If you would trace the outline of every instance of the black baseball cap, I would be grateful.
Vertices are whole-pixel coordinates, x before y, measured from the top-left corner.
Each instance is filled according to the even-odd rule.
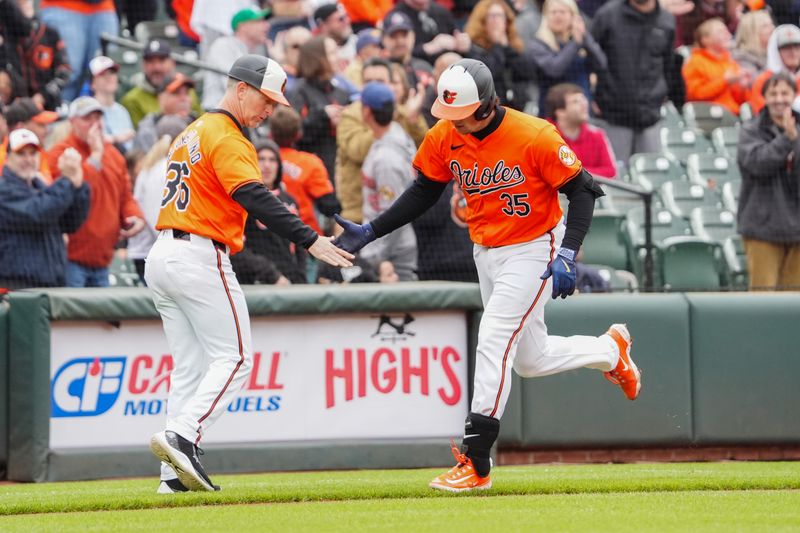
[[[410,18],[403,12],[396,11],[388,14],[383,21],[383,30],[384,34],[389,35],[400,30],[413,31],[413,24]]]
[[[143,59],[157,58],[155,57],[164,58],[169,57],[171,53],[171,48],[168,42],[160,39],[152,39],[147,44],[143,52]]]

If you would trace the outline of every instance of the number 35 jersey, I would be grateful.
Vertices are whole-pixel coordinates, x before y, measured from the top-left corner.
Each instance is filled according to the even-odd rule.
[[[243,234],[247,211],[231,197],[241,185],[262,181],[255,148],[245,137],[236,122],[227,114],[219,112],[210,112],[203,115],[185,129],[172,143],[167,159],[167,170],[160,211],[156,229],[178,229],[225,243],[234,254],[243,248]]]
[[[471,134],[463,135],[457,132],[450,121],[441,120],[428,132],[414,159],[414,167],[430,179],[443,182],[454,179],[462,190],[467,201],[467,221],[472,241],[482,246],[495,247],[531,241],[555,227],[562,216],[562,211],[558,202],[558,189],[581,171],[581,163],[550,122],[503,107],[505,113],[497,129],[481,140]]]

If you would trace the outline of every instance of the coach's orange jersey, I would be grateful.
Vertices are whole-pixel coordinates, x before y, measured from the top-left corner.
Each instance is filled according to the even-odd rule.
[[[165,186],[162,196],[161,208],[156,229],[178,229],[225,243],[234,254],[243,248],[243,232],[247,214],[243,207],[231,198],[233,194],[242,185],[262,181],[255,148],[245,137],[235,122],[226,114],[215,112],[205,114],[187,127],[174,141],[169,152]]]
[[[430,179],[443,182],[455,179],[467,200],[467,221],[471,238],[477,244],[490,247],[502,246],[531,241],[556,226],[563,213],[558,202],[558,189],[581,171],[581,163],[559,134],[553,125],[544,120],[505,108],[505,115],[497,129],[482,140],[470,135],[460,135],[448,120],[441,120],[428,132],[414,159],[414,167]]]

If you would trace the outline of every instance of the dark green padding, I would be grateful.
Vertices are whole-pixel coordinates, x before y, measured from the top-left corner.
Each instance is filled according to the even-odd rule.
[[[8,344],[9,340],[8,335],[9,331],[8,326],[8,304],[4,298],[0,300],[0,479],[5,479],[7,475],[8,441]]]
[[[652,295],[583,295],[548,303],[545,314],[550,335],[601,335],[613,323],[626,322],[634,339],[632,356],[643,372],[643,388],[639,399],[633,402],[626,399],[619,388],[607,382],[599,370],[581,369],[557,375],[522,380],[523,445],[533,447],[571,447],[664,445],[683,445],[691,443],[690,346],[688,305],[682,294],[656,294]]]
[[[34,292],[15,292],[9,295],[10,312],[9,317],[10,340],[9,345],[9,420],[8,479],[19,481],[43,481],[47,478],[48,464],[50,404],[50,328],[48,302],[46,295]]]
[[[416,282],[415,283],[334,285],[328,286],[315,285],[281,288],[269,286],[244,286],[244,290],[250,314],[254,316],[305,314],[326,314],[340,312],[370,312],[374,311],[459,309],[474,310],[482,308],[477,284],[466,283]],[[46,291],[50,301],[51,316],[53,320],[97,319],[118,320],[137,318],[158,318],[149,290],[141,288],[108,288],[89,291],[78,289],[55,289]]]
[[[795,294],[767,294],[687,295],[691,311],[693,367],[693,396],[695,435],[698,444],[799,443],[800,439],[800,298]]]

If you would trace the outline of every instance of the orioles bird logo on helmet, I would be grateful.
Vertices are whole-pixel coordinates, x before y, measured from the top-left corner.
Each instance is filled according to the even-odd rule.
[[[452,104],[455,100],[456,97],[458,93],[456,92],[452,92],[448,90],[445,89],[443,92],[443,98],[444,102],[448,104]]]

